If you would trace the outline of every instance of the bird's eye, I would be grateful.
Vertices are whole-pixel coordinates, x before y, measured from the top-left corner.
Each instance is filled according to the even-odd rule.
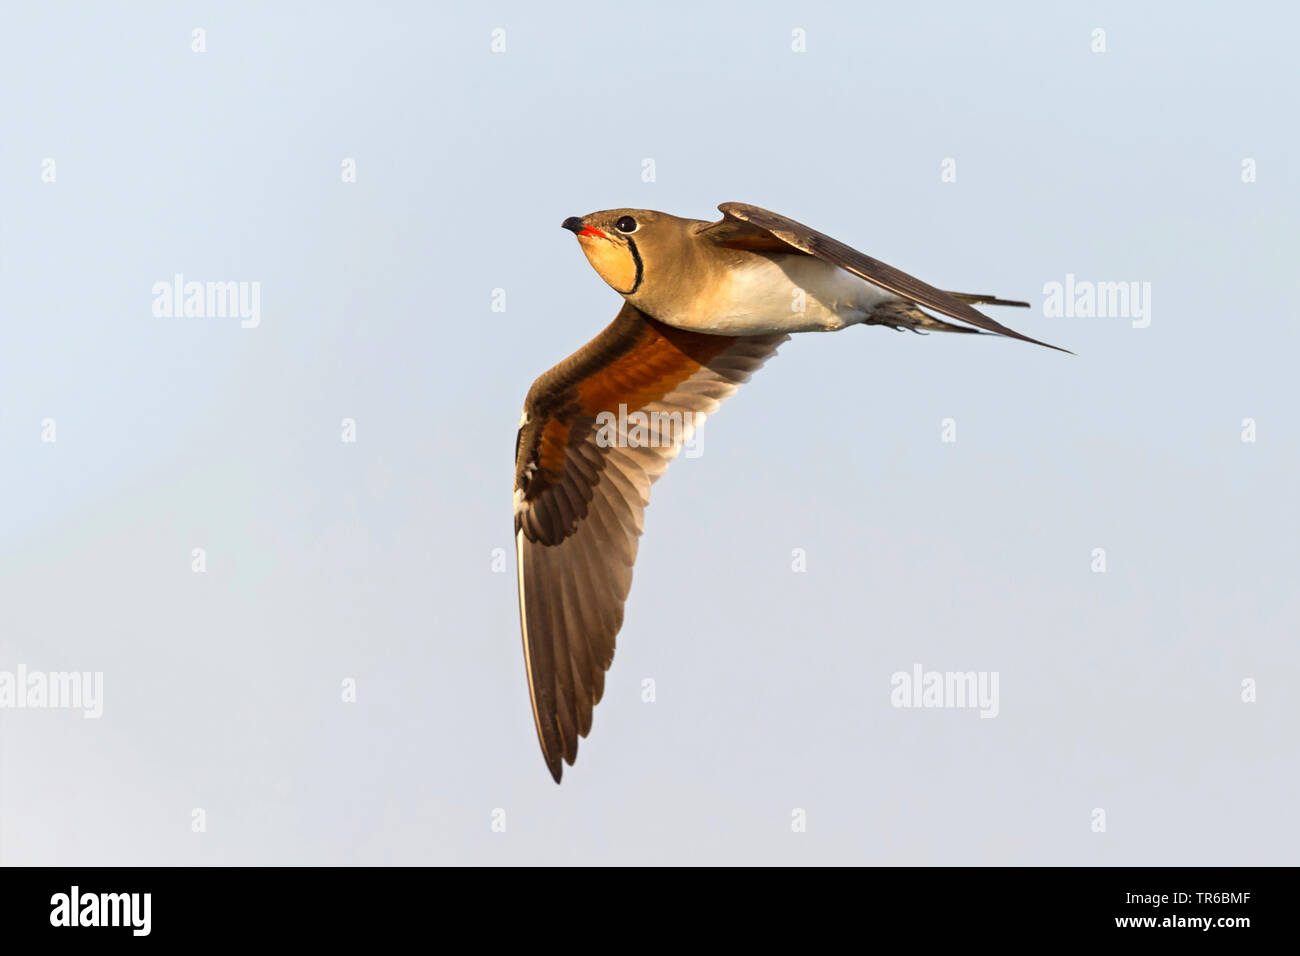
[[[615,227],[618,231],[627,234],[635,232],[638,227],[636,220],[630,216],[623,216],[616,221]]]

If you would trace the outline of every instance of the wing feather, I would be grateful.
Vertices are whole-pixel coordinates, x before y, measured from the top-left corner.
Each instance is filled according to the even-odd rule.
[[[688,332],[665,326],[626,304],[613,323],[588,345],[538,379],[530,391],[516,447],[515,524],[522,635],[533,713],[542,753],[556,782],[576,756],[578,739],[590,733],[593,709],[601,698],[623,616],[650,488],[703,420],[787,340],[784,335],[737,338]],[[629,424],[634,412],[646,412],[649,423],[641,437]],[[617,424],[603,431],[598,424],[607,411]]]
[[[976,310],[970,302],[1024,306],[1024,303],[998,300],[993,297],[952,293],[941,290],[803,224],[774,212],[745,203],[729,202],[718,206],[725,219],[702,228],[700,235],[734,248],[757,248],[761,251],[772,251],[767,248],[753,246],[759,241],[755,234],[777,239],[791,249],[822,259],[912,302],[981,329],[1064,352],[1068,350],[1028,337],[1009,328]]]

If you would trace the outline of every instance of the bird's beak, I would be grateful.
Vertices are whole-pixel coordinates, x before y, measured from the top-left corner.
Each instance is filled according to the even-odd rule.
[[[608,236],[600,230],[590,226],[586,225],[580,217],[571,216],[565,219],[562,223],[562,228],[570,230],[579,236],[594,236],[602,238],[608,238]]]

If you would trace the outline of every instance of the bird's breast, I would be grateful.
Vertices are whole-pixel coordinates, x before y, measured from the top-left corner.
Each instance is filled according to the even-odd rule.
[[[813,256],[745,253],[738,256],[669,315],[660,319],[681,328],[718,334],[751,335],[783,332],[832,331],[863,321],[879,304],[895,298],[892,294]]]

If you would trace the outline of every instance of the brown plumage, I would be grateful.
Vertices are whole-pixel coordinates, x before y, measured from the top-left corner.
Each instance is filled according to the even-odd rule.
[[[612,323],[587,345],[538,379],[529,393],[517,444],[515,528],[522,626],[533,711],[542,750],[554,779],[561,780],[561,759],[573,764],[578,738],[590,730],[593,706],[600,700],[630,584],[650,484],[659,477],[702,421],[776,350],[784,335],[738,338],[682,331],[659,323],[626,304]],[[652,424],[645,447],[602,446],[597,422],[602,411],[618,419],[621,404],[627,412],[679,414],[679,418]]]
[[[587,736],[620,630],[650,488],[698,427],[788,339],[788,332],[837,329],[853,323],[950,332],[991,332],[1045,346],[975,311],[974,304],[1027,305],[986,295],[944,292],[783,216],[746,204],[726,203],[722,221],[711,223],[642,210],[614,210],[566,220],[596,271],[626,300],[615,320],[589,343],[540,377],[528,392],[516,446],[514,527],[524,652],[535,726],[547,765],[556,782],[576,756],[579,736]],[[791,310],[790,293],[806,296],[806,311]],[[923,308],[968,324],[960,325],[928,315]]]

